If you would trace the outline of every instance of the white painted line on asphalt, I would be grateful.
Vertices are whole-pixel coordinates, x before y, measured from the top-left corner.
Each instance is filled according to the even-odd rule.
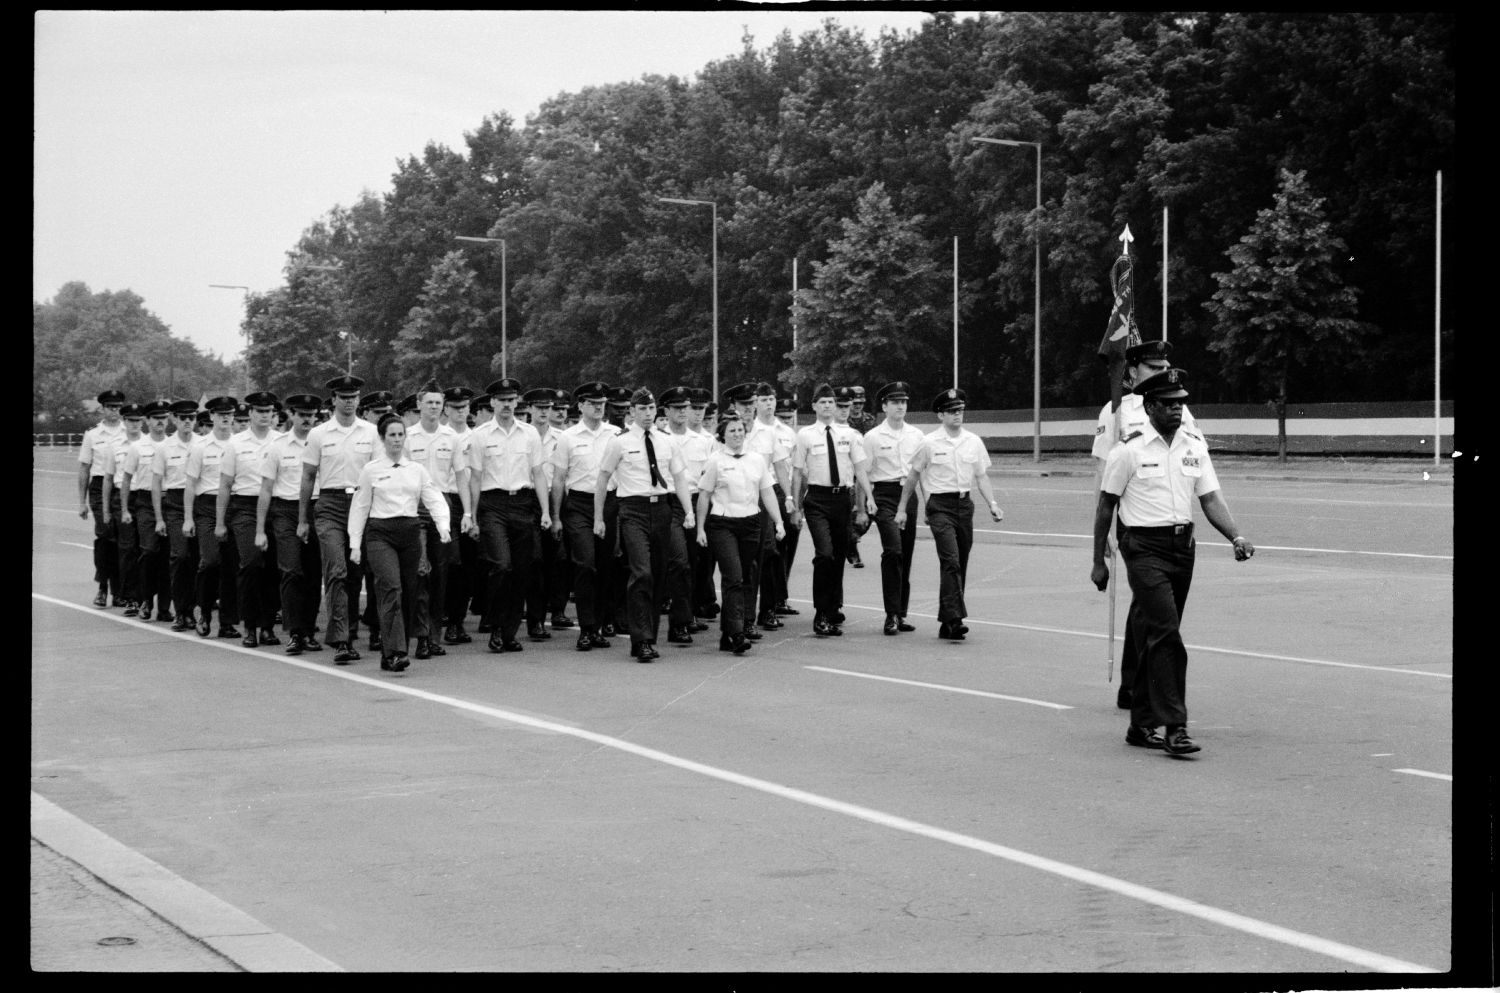
[[[853,671],[809,665],[803,667],[810,670],[925,688],[1034,705],[1059,710],[1073,709],[1072,706],[1033,699],[934,683],[903,679]]]
[[[1403,768],[1398,768],[1391,771],[1452,782],[1454,776],[1445,774],[1438,773],[1415,769]]]
[[[1438,673],[1412,669],[1341,662],[1329,660],[1244,651],[1205,645],[1189,644],[1184,646],[1195,651],[1305,664],[1422,676],[1444,679],[1453,679],[1452,673]],[[1015,623],[990,621],[969,617],[964,619],[964,624],[989,626],[1103,640],[1108,636],[1102,633]],[[884,607],[845,603],[843,608],[865,610],[884,615]],[[906,616],[936,620],[936,615],[912,612]],[[797,602],[810,604],[810,600],[791,598],[791,602]]]
[[[107,884],[249,972],[343,972],[341,967],[197,886],[32,791],[31,796],[31,835],[41,844],[75,862]]]
[[[584,729],[410,687],[391,679],[371,678],[317,664],[229,644],[201,640],[184,634],[176,636],[206,645],[409,696],[531,728],[566,735],[680,769],[856,819],[988,855],[1225,927],[1251,936],[1305,950],[1373,971],[1400,973],[1431,973],[1436,969],[1287,928],[1063,862],[913,820],[713,766]],[[33,598],[119,623],[134,622],[33,592]]]
[[[64,541],[63,541],[57,543],[66,545],[90,551],[93,551],[93,546],[76,542]]]

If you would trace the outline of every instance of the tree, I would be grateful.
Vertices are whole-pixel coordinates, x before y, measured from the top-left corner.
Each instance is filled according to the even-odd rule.
[[[836,384],[884,382],[897,379],[911,381],[917,389],[937,389],[931,370],[938,366],[935,343],[943,326],[941,307],[944,285],[933,245],[920,234],[921,217],[898,217],[882,183],[874,183],[859,200],[854,218],[843,221],[843,237],[831,245],[827,261],[813,263],[813,288],[799,291],[793,307],[800,334],[787,384],[796,390],[826,380]]]
[[[1225,253],[1235,265],[1233,271],[1213,273],[1220,287],[1204,305],[1214,315],[1218,337],[1208,347],[1222,356],[1222,373],[1229,379],[1248,377],[1261,387],[1274,389],[1278,426],[1278,455],[1286,461],[1285,419],[1290,377],[1294,370],[1336,370],[1367,328],[1349,317],[1357,307],[1357,290],[1345,286],[1334,264],[1335,257],[1347,257],[1347,249],[1324,215],[1323,201],[1311,192],[1304,172],[1283,171],[1274,206],[1260,211],[1249,233]]]
[[[465,253],[456,250],[448,253],[434,265],[421,296],[421,303],[410,311],[395,341],[395,366],[398,382],[411,384],[414,388],[430,378],[444,385],[474,378],[476,390],[485,384],[476,382],[492,369],[498,369],[500,342],[498,319],[474,304],[475,274],[466,264]]]

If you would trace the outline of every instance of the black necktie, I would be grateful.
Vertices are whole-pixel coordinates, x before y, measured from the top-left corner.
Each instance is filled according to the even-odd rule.
[[[835,487],[840,486],[840,477],[837,459],[837,453],[831,430],[831,425],[825,425],[825,433],[827,446],[830,486]]]
[[[648,430],[643,433],[653,486],[659,486],[664,489],[668,488],[659,470],[654,445],[652,441],[650,431]]]

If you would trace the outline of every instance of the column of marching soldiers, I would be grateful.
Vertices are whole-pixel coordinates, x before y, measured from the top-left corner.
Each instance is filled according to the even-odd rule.
[[[535,644],[576,628],[576,651],[599,651],[626,637],[637,662],[656,661],[663,616],[668,645],[688,646],[718,618],[720,650],[741,654],[796,615],[788,585],[803,529],[812,547],[812,635],[842,636],[844,567],[864,568],[857,544],[873,524],[879,535],[885,636],[909,632],[910,575],[919,510],[931,530],[939,562],[939,638],[964,640],[964,590],[976,489],[995,521],[1002,517],[986,475],[990,460],[982,441],[963,427],[965,391],[945,390],[930,403],[941,424],[927,433],[905,422],[911,392],[905,382],[887,383],[874,396],[881,418],[866,412],[863,387],[820,384],[810,397],[814,422],[799,427],[797,404],[766,383],[743,383],[715,399],[701,387],[675,386],[660,393],[590,381],[568,391],[499,379],[481,392],[429,382],[400,401],[350,375],[328,380],[324,392],[279,397],[267,391],[197,401],[160,399],[133,405],[116,389],[99,394],[102,421],[86,433],[79,456],[80,516],[94,516],[95,607],[123,608],[125,616],[296,655],[330,649],[337,665],[357,662],[362,625],[368,649],[392,672],[472,642],[470,622],[492,653],[521,652],[521,634]]]

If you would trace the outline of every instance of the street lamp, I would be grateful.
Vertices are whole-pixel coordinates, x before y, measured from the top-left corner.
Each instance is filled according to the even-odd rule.
[[[1041,292],[1041,269],[1039,235],[1042,173],[1041,168],[1042,143],[984,137],[973,137],[972,142],[1021,147],[1034,147],[1036,151],[1036,186],[1035,215],[1033,220],[1034,246],[1034,393],[1033,452],[1034,461],[1040,462],[1041,322],[1040,296]]]
[[[705,205],[710,206],[712,211],[712,260],[711,264],[712,290],[712,340],[711,351],[712,377],[712,393],[716,400],[719,395],[718,382],[718,304],[717,281],[717,208],[716,201],[662,197],[657,197],[660,202],[694,206]]]
[[[235,289],[243,291],[244,297],[244,302],[248,302],[248,297],[251,291],[248,286],[233,284],[209,284],[210,288]],[[243,392],[248,394],[249,388],[248,355],[247,353],[244,359],[244,379],[243,384],[244,388]],[[248,329],[241,328],[245,331],[248,339]]]
[[[352,377],[352,331],[346,328],[337,332],[338,337],[343,338],[346,342],[346,375]],[[344,270],[342,265],[329,265],[305,264],[297,268],[301,270],[336,272]]]
[[[501,289],[502,345],[501,355],[502,365],[501,370],[503,379],[508,377],[507,367],[508,353],[507,312],[506,243],[504,239],[473,236],[455,236],[455,240],[474,243],[496,243],[500,245],[501,251],[501,277],[502,285]]]

